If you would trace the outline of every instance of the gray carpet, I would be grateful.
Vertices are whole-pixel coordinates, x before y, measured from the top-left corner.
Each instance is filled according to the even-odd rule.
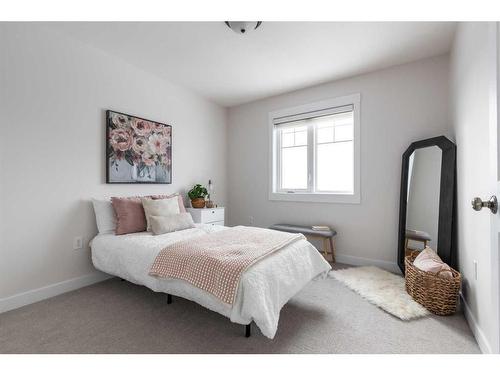
[[[244,327],[231,322],[227,319],[192,302],[174,297],[174,303],[167,306],[165,295],[118,279],[112,279],[8,312],[0,314],[0,353],[479,353],[479,349],[462,314],[446,317],[433,316],[410,322],[403,322],[385,313],[333,279],[328,279],[312,282],[286,305],[282,310],[277,334],[274,340],[269,340],[262,335],[256,326],[252,324],[252,338],[243,337]]]

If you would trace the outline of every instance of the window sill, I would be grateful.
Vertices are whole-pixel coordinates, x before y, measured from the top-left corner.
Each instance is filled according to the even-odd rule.
[[[360,204],[360,194],[343,194],[305,193],[282,193],[271,192],[269,195],[269,200],[276,201],[303,202],[330,203],[337,203],[356,204]]]

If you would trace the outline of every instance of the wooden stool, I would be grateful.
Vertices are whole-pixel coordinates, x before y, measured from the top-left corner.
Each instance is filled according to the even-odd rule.
[[[412,230],[407,229],[405,232],[405,254],[406,256],[410,255],[412,251],[417,250],[424,250],[422,249],[414,249],[409,247],[408,244],[409,240],[410,240],[423,243],[423,248],[425,249],[427,247],[427,243],[432,240],[431,239],[430,235],[426,232],[422,231]]]
[[[338,232],[330,228],[327,230],[315,230],[308,226],[303,226],[288,224],[275,224],[271,226],[270,225],[269,229],[277,230],[292,233],[301,233],[307,237],[320,238],[322,239],[323,247],[323,255],[328,262],[328,249],[330,249],[331,255],[331,262],[334,263],[336,262],[335,255],[335,251],[334,238]]]

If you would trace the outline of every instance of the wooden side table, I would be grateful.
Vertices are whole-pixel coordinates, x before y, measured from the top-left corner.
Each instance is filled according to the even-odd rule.
[[[307,237],[321,238],[323,243],[323,255],[328,262],[328,249],[330,249],[331,255],[331,262],[334,263],[336,262],[335,257],[335,251],[334,238],[337,234],[337,232],[331,228],[327,230],[315,230],[308,226],[303,226],[288,224],[275,224],[271,226],[270,225],[269,229],[277,230],[292,233],[300,233]]]

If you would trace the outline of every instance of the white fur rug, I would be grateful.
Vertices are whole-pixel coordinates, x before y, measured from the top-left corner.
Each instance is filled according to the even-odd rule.
[[[330,271],[329,276],[338,280],[370,302],[402,320],[408,320],[425,316],[429,314],[428,310],[413,300],[407,293],[405,289],[405,282],[404,278],[373,266],[355,267],[334,271]]]

